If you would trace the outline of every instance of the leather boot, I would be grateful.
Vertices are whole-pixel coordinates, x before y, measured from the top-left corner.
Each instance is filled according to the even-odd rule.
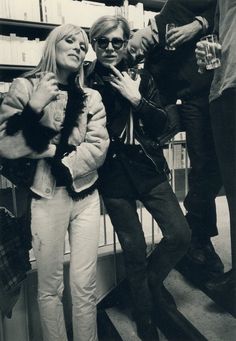
[[[206,287],[215,298],[218,304],[222,305],[225,309],[229,311],[235,318],[236,316],[236,276],[233,272],[233,270],[230,270],[214,280],[209,281],[206,283]]]
[[[167,309],[177,309],[177,306],[173,296],[171,294],[166,288],[163,284],[159,289],[156,288],[151,288],[151,291],[153,296],[155,308],[158,310]]]
[[[224,265],[219,256],[216,252],[212,243],[211,240],[210,240],[203,244],[203,249],[206,259],[206,266],[209,271],[212,275],[212,277],[221,275],[224,271]]]
[[[226,291],[233,286],[236,287],[236,283],[234,278],[233,277],[233,270],[231,270],[214,279],[207,282],[206,285],[206,286],[209,290],[221,293],[222,292]]]
[[[172,308],[176,309],[177,307],[174,298],[169,291],[165,288],[164,284],[159,282],[158,277],[155,273],[155,272],[150,270],[148,274],[148,280],[149,286],[154,302],[154,308],[160,309],[164,307],[168,308]]]

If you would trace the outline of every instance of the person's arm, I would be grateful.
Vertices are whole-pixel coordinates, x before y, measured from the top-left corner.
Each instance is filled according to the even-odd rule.
[[[70,174],[71,178],[71,182],[78,177],[85,176],[97,169],[102,165],[105,159],[107,150],[109,145],[109,139],[108,134],[106,128],[106,116],[105,109],[102,103],[100,94],[94,90],[88,89],[84,91],[86,91],[88,95],[87,102],[88,117],[88,121],[86,129],[86,134],[85,139],[80,145],[76,146],[74,150],[67,155],[64,156],[61,160],[62,164],[66,167]]]
[[[194,17],[192,22],[188,24],[174,28],[168,32],[167,37],[167,43],[172,47],[177,47],[185,43],[194,39],[198,36],[203,36],[213,31],[213,26],[215,6],[212,6],[212,7],[208,9],[203,13]]]
[[[16,158],[25,157],[30,154],[36,152],[40,153],[47,152],[49,142],[51,138],[57,134],[57,132],[50,128],[42,125],[40,121],[43,115],[42,111],[44,104],[41,110],[37,110],[34,106],[30,104],[30,100],[32,97],[32,87],[26,79],[22,78],[17,78],[12,84],[8,93],[5,97],[0,108],[0,156],[8,158]],[[49,101],[50,94],[47,94],[47,101]],[[50,146],[50,155],[52,150]]]
[[[131,64],[137,64],[149,53],[152,48],[159,44],[159,37],[157,28],[156,23],[154,19],[152,19],[147,27],[138,30],[132,33],[127,46],[128,59]]]
[[[203,28],[203,34],[207,34],[212,32],[214,27],[214,17],[216,9],[217,3],[217,1],[215,0],[209,0],[206,2],[206,6],[205,10],[202,11],[196,15],[196,19],[200,18],[200,22],[203,18],[202,24]]]
[[[150,136],[155,139],[162,134],[166,126],[167,122],[167,113],[165,108],[161,103],[159,91],[156,86],[154,82],[153,77],[145,70],[141,75],[140,91],[142,95],[141,100],[138,106],[134,108],[134,114],[140,121],[143,126],[144,130],[147,131]]]
[[[191,23],[181,26],[179,26],[168,31],[167,35],[166,36],[167,40],[167,44],[171,47],[175,47],[175,48],[195,38],[202,30],[202,26],[199,21],[199,20],[194,19]]]
[[[169,1],[168,6],[165,7],[161,17],[161,23],[165,22],[167,15],[173,16],[173,12],[176,8],[176,17],[172,21],[177,23],[177,27],[169,31],[167,35],[167,43],[173,47],[177,47],[189,41],[191,41],[199,37],[203,36],[212,32],[213,28],[215,8],[216,8],[216,0],[212,0],[204,1],[204,3],[200,3],[196,0],[192,1],[186,1],[186,3],[183,1],[179,4],[177,0],[172,0],[174,1]],[[157,15],[156,20],[158,25],[159,20]],[[162,30],[166,27],[161,27]],[[180,17],[181,13],[183,17]],[[163,31],[162,33],[162,39],[163,37]]]

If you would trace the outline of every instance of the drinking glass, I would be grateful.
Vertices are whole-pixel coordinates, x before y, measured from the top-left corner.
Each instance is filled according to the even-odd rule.
[[[217,48],[218,44],[218,39],[216,35],[215,34],[211,34],[201,38],[201,43],[202,41],[205,51],[205,57],[206,69],[209,70],[215,69],[219,67],[220,67],[221,63],[220,58],[220,50],[221,49]]]
[[[171,47],[167,42],[167,35],[168,31],[169,31],[177,26],[173,23],[169,23],[167,24],[166,25],[166,34],[165,32],[166,44],[165,49],[168,50],[176,50],[176,49],[175,47]]]

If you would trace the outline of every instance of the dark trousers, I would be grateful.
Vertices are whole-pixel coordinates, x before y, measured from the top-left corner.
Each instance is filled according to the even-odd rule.
[[[203,242],[209,240],[209,237],[214,236],[218,234],[216,222],[216,212],[215,199],[220,189],[222,184],[212,133],[209,109],[208,97],[201,97],[188,100],[183,102],[181,113],[181,117],[186,133],[186,139],[191,169],[189,173],[189,191],[184,201],[184,205],[187,211],[186,217],[192,230],[192,236]]]
[[[231,242],[232,248],[232,261],[233,269],[235,269],[235,280],[236,278],[236,87],[223,92],[223,94],[219,98],[212,102],[210,107],[211,111],[212,125],[217,155],[222,176],[223,184],[225,188],[226,196],[228,204],[230,216]]]
[[[129,282],[135,310],[137,314],[141,315],[150,314],[152,307],[152,299],[149,284],[149,280],[148,276],[152,276],[155,280],[156,289],[161,286],[164,279],[186,252],[188,248],[191,236],[190,229],[169,183],[165,181],[151,190],[148,194],[143,195],[138,198],[149,212],[158,224],[164,236],[153,252],[149,265],[147,267],[146,248],[146,244],[141,224],[136,209],[136,202],[134,199],[120,198],[103,198],[107,210],[123,250],[127,276]]]

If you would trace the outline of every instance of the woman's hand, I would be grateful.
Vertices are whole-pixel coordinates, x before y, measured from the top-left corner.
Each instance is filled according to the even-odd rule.
[[[110,66],[112,73],[109,82],[113,88],[114,87],[123,97],[130,101],[133,106],[138,106],[139,103],[141,99],[141,95],[139,89],[141,79],[139,74],[136,80],[132,79],[127,72],[121,72],[115,67],[111,65]]]
[[[33,91],[29,104],[34,111],[38,113],[41,113],[45,106],[49,104],[52,101],[56,99],[59,93],[58,84],[58,82],[54,73],[50,72],[48,72],[41,78],[35,90]]]
[[[177,47],[190,40],[194,38],[196,35],[202,28],[201,24],[196,20],[192,22],[192,23],[174,28],[168,31],[167,36],[166,34],[167,44],[171,47]]]

